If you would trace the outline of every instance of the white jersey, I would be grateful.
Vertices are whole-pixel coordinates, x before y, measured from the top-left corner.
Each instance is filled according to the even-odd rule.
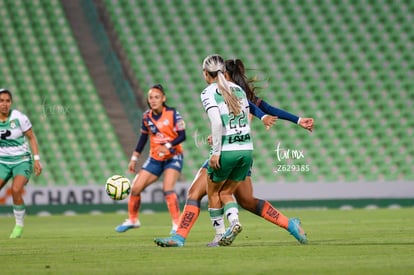
[[[30,155],[30,148],[24,133],[33,127],[28,117],[19,111],[12,109],[8,118],[6,122],[0,122],[0,163],[15,163],[24,160],[28,160]]]
[[[230,112],[225,102],[223,97],[219,91],[216,83],[210,84],[201,94],[201,100],[206,112],[213,107],[218,107],[221,116],[222,126],[222,151],[247,150],[253,150],[253,144],[250,131],[249,112],[249,104],[244,90],[239,86],[233,83],[229,82],[229,85],[233,92],[240,101],[242,109],[240,114],[236,116]]]

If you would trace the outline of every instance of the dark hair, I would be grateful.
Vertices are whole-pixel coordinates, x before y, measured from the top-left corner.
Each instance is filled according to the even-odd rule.
[[[150,87],[150,89],[154,89],[153,88],[160,90],[165,97],[165,94],[166,96],[165,91],[162,85],[158,83],[159,84],[155,84]],[[151,110],[151,107],[147,98],[147,105]],[[164,102],[163,101],[163,106],[167,107],[166,103]]]
[[[230,59],[225,61],[226,70],[228,74],[233,82],[241,87],[246,93],[247,98],[251,101],[255,101],[254,100],[256,96],[255,91],[255,87],[251,84],[255,81],[253,80],[249,80],[245,74],[245,68],[243,62],[239,59]]]
[[[0,94],[3,94],[4,93],[9,95],[11,100],[12,100],[12,93],[8,90],[4,88],[0,88]]]
[[[150,89],[154,88],[159,89],[165,96],[165,91],[162,85],[158,83],[159,84],[154,84]]]

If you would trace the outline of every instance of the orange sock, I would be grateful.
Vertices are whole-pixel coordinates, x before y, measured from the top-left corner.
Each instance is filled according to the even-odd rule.
[[[271,205],[268,201],[260,200],[258,202],[258,207],[261,208],[260,215],[262,217],[268,221],[283,228],[287,229],[289,219],[285,216],[279,211]]]
[[[175,191],[167,191],[165,192],[164,193],[164,197],[172,220],[175,225],[178,225],[180,216],[180,207],[177,195],[176,195]]]
[[[130,195],[128,203],[128,212],[129,218],[132,222],[136,222],[138,218],[138,213],[140,206],[141,202],[141,198],[140,195],[136,196]]]
[[[183,211],[183,212],[180,217],[178,229],[177,228],[176,234],[181,236],[185,238],[187,238],[188,235],[191,229],[195,223],[199,215],[200,211],[200,201],[190,200],[188,200],[185,205]]]

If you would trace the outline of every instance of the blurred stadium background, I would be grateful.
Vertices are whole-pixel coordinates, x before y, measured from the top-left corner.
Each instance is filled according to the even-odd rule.
[[[342,187],[365,186],[375,197],[376,185],[391,191],[390,197],[414,198],[413,102],[414,98],[414,2],[409,0],[281,0],[277,1],[221,0],[147,0],[0,0],[0,86],[8,88],[14,93],[14,106],[30,116],[39,141],[44,171],[41,177],[31,179],[30,188],[101,188],[106,178],[113,174],[125,174],[128,161],[138,136],[140,115],[145,108],[145,95],[149,85],[161,82],[167,90],[168,104],[179,109],[187,124],[185,167],[181,182],[189,183],[208,154],[208,148],[205,142],[209,129],[198,95],[206,85],[201,75],[201,64],[204,57],[217,52],[226,58],[241,58],[248,68],[248,76],[259,78],[259,95],[275,106],[301,116],[315,117],[315,130],[311,134],[291,123],[279,120],[271,131],[266,131],[259,121],[253,122],[255,148],[254,181],[271,187],[276,183],[286,186],[307,186],[316,193],[314,187],[340,183]],[[302,159],[278,160],[275,150],[279,144],[280,148],[303,151]],[[308,165],[309,172],[274,172],[280,165]],[[4,199],[6,190],[0,194]]]

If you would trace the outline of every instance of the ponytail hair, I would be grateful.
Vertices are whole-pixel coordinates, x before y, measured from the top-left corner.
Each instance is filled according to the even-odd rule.
[[[226,69],[227,72],[233,82],[241,87],[245,92],[248,99],[253,102],[256,96],[255,90],[255,86],[253,84],[254,80],[249,80],[245,73],[245,68],[243,62],[239,59],[230,59],[225,61]]]
[[[239,99],[234,95],[229,85],[229,83],[226,79],[224,73],[226,72],[226,68],[224,60],[220,55],[215,54],[206,57],[203,62],[203,68],[212,78],[216,78],[218,87],[230,112],[234,113],[235,115],[239,115],[241,112],[241,107]]]

